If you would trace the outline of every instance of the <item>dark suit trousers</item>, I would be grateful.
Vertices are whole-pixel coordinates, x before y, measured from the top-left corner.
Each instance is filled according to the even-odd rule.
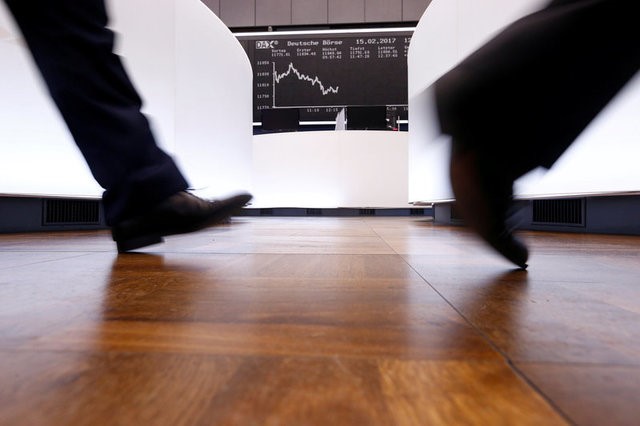
[[[104,0],[5,0],[17,22],[54,101],[61,113],[76,143],[86,160],[95,179],[105,190],[103,198],[108,225],[113,225],[123,219],[140,213],[176,192],[186,189],[188,185],[172,159],[158,147],[147,120],[140,110],[142,102],[126,73],[118,56],[113,53],[114,35],[106,26],[108,20]],[[37,116],[33,123],[37,126]]]
[[[438,80],[435,85],[436,100],[442,132],[451,135],[460,145],[472,148],[483,157],[488,167],[503,171],[514,179],[537,166],[550,167],[593,119],[640,68],[640,2],[636,0],[555,0],[539,11],[516,21]]]

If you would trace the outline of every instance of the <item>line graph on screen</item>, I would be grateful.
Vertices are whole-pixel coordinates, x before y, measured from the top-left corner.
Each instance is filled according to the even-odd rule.
[[[289,78],[290,79],[309,83],[310,87],[317,87],[318,91],[323,97],[331,95],[338,95],[341,86],[330,86],[325,84],[319,77],[306,74],[297,69],[293,62],[289,62],[287,69],[283,72],[278,72],[275,62],[272,62],[273,70],[272,74],[273,76],[273,85],[272,83],[273,94],[272,99],[274,108],[278,107],[276,100],[276,91],[279,84],[284,80]]]

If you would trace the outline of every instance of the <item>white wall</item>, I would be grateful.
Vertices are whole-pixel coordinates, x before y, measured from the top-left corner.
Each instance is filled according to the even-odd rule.
[[[313,132],[279,133],[254,136],[254,207],[361,208],[407,208],[407,149],[408,137],[407,132],[375,131],[321,131]]]
[[[216,196],[239,189],[249,189],[251,184],[252,129],[251,124],[251,67],[242,48],[222,22],[200,0],[113,0],[108,3],[112,20],[111,25],[118,34],[116,50],[124,56],[125,65],[145,102],[144,111],[149,117],[160,145],[173,154],[193,186],[204,196]],[[31,63],[19,34],[5,8],[4,2],[0,2],[0,54],[3,74],[0,86],[0,194],[83,196],[98,196],[102,191],[93,180],[59,116],[49,100]]]
[[[410,124],[409,147],[409,201],[432,201],[447,200],[453,198],[448,179],[449,140],[441,135],[434,114],[430,86],[442,75],[507,24],[545,4],[543,0],[523,0],[516,2],[509,0],[433,0],[416,28],[409,51],[409,120]],[[579,194],[623,192],[640,190],[640,169],[632,163],[640,153],[640,131],[636,119],[640,104],[640,79],[636,79],[589,127],[549,173],[534,172],[516,182],[516,194],[525,197],[552,196]]]
[[[237,191],[251,189],[252,143],[253,130],[252,123],[252,111],[253,101],[252,86],[253,72],[247,55],[237,40],[222,22],[199,0],[176,0],[176,78],[175,82],[176,104],[175,122],[177,139],[176,154],[192,185],[200,195],[213,197]]]
[[[93,179],[54,106],[46,95],[45,90],[25,48],[24,43],[7,10],[4,2],[0,2],[0,68],[2,72],[0,80],[0,194],[70,194],[97,195],[102,192]]]

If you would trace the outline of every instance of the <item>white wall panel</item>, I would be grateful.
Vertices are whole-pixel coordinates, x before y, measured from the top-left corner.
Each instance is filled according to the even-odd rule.
[[[363,208],[409,208],[407,201],[407,133],[384,131],[318,131],[260,135],[254,137],[254,207]]]
[[[252,127],[252,70],[248,59],[240,44],[224,24],[202,4],[196,0],[176,0],[176,60],[175,97],[176,157],[192,186],[197,189],[200,195],[217,197],[240,189],[249,190],[251,183]]]
[[[251,68],[242,48],[222,22],[199,0],[112,0],[109,4],[112,17],[111,24],[118,35],[116,51],[121,54],[128,70],[144,101],[144,111],[149,117],[160,145],[175,155],[178,163],[185,166],[185,173],[195,186],[206,187],[204,194],[214,196],[236,189],[247,188],[250,182],[251,150]],[[102,192],[91,176],[57,111],[49,99],[32,65],[24,45],[5,8],[4,2],[0,2],[0,53],[3,76],[0,83],[0,194],[83,196],[98,196]]]

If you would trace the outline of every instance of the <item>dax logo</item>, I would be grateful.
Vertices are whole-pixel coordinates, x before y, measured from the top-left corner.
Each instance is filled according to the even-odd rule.
[[[271,41],[256,41],[256,48],[259,49],[273,49],[278,44],[278,40],[273,40]]]

